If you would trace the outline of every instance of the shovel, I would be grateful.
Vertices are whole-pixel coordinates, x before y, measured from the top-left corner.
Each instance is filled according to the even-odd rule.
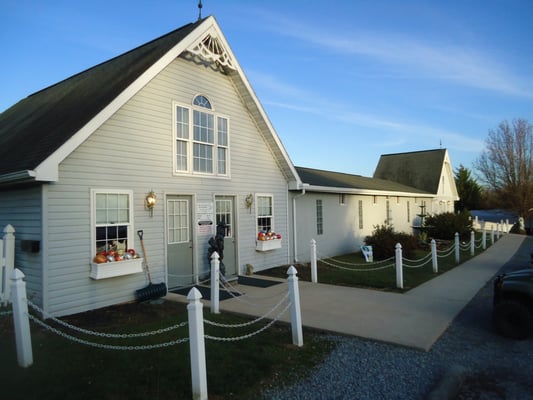
[[[157,299],[166,295],[167,293],[167,288],[164,282],[156,284],[153,284],[151,278],[148,261],[143,238],[143,231],[138,229],[137,233],[140,239],[141,244],[142,248],[143,254],[147,277],[148,277],[149,285],[141,289],[136,290],[135,294],[135,298],[138,302],[143,301]]]

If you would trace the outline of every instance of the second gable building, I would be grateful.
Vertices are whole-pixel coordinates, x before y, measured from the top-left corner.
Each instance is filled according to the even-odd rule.
[[[296,260],[302,262],[310,261],[310,241],[315,240],[319,258],[328,257],[358,251],[363,244],[366,236],[370,235],[376,226],[388,225],[399,231],[414,233],[420,224],[420,217],[423,213],[428,215],[454,211],[454,203],[458,198],[449,155],[446,149],[432,150],[382,155],[376,168],[373,178],[336,172],[299,167],[296,168],[302,182],[302,190],[292,191],[293,213],[295,230],[292,251]]]

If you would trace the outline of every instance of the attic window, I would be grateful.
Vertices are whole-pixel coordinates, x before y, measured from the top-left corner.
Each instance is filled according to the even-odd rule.
[[[199,95],[195,97],[193,101],[193,104],[197,106],[209,109],[212,109],[211,103],[210,102],[206,97],[202,95]]]

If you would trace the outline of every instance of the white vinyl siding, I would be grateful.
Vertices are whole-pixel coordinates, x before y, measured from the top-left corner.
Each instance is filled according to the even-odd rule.
[[[91,222],[91,188],[105,188],[110,191],[127,190],[132,192],[132,211],[136,229],[142,229],[149,260],[151,277],[156,282],[164,282],[166,278],[166,256],[167,230],[165,214],[167,205],[164,199],[167,194],[184,194],[193,196],[193,209],[200,203],[214,203],[214,193],[235,195],[236,200],[236,231],[238,235],[238,266],[253,264],[256,271],[289,263],[287,245],[283,243],[284,248],[262,253],[256,251],[257,222],[255,213],[246,208],[244,199],[248,194],[267,193],[272,194],[276,233],[289,238],[287,181],[239,95],[235,91],[235,85],[227,76],[178,58],[144,87],[117,112],[104,123],[81,145],[61,163],[58,182],[48,186],[49,192],[45,200],[48,205],[43,211],[49,225],[47,239],[50,244],[46,261],[49,267],[47,273],[49,304],[47,311],[55,315],[63,315],[134,300],[134,291],[146,285],[146,275],[142,273],[95,281],[89,278],[90,261],[94,255]],[[186,131],[189,136],[184,136],[184,125],[178,129],[175,113],[178,104],[190,109],[191,100],[200,92],[208,93],[216,107],[216,115],[227,119],[227,148],[221,141],[219,147],[227,149],[227,170],[224,179],[212,179],[215,175],[184,173],[173,174],[177,164],[176,150],[177,134],[179,130],[184,139],[191,140],[190,126]],[[193,229],[195,271],[207,271],[209,266],[205,256],[212,232],[204,233]],[[154,208],[152,217],[144,205],[144,199],[152,189],[160,200]],[[142,254],[140,241],[134,231],[134,241],[129,245]],[[192,153],[184,153],[182,160],[192,163]]]

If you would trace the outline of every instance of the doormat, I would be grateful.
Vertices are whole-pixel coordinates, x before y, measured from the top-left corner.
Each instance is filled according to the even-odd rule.
[[[219,300],[221,301],[240,296],[240,293],[235,292],[231,292],[221,289],[219,292]],[[193,286],[199,290],[202,296],[202,299],[209,300],[211,299],[211,288],[204,286]],[[186,288],[174,289],[169,290],[169,292],[182,295],[187,296],[192,288],[193,287],[184,287]]]
[[[253,286],[258,287],[265,288],[276,285],[281,283],[283,282],[264,279],[262,279],[254,278],[246,276],[239,276],[238,279],[238,283],[242,285]]]

